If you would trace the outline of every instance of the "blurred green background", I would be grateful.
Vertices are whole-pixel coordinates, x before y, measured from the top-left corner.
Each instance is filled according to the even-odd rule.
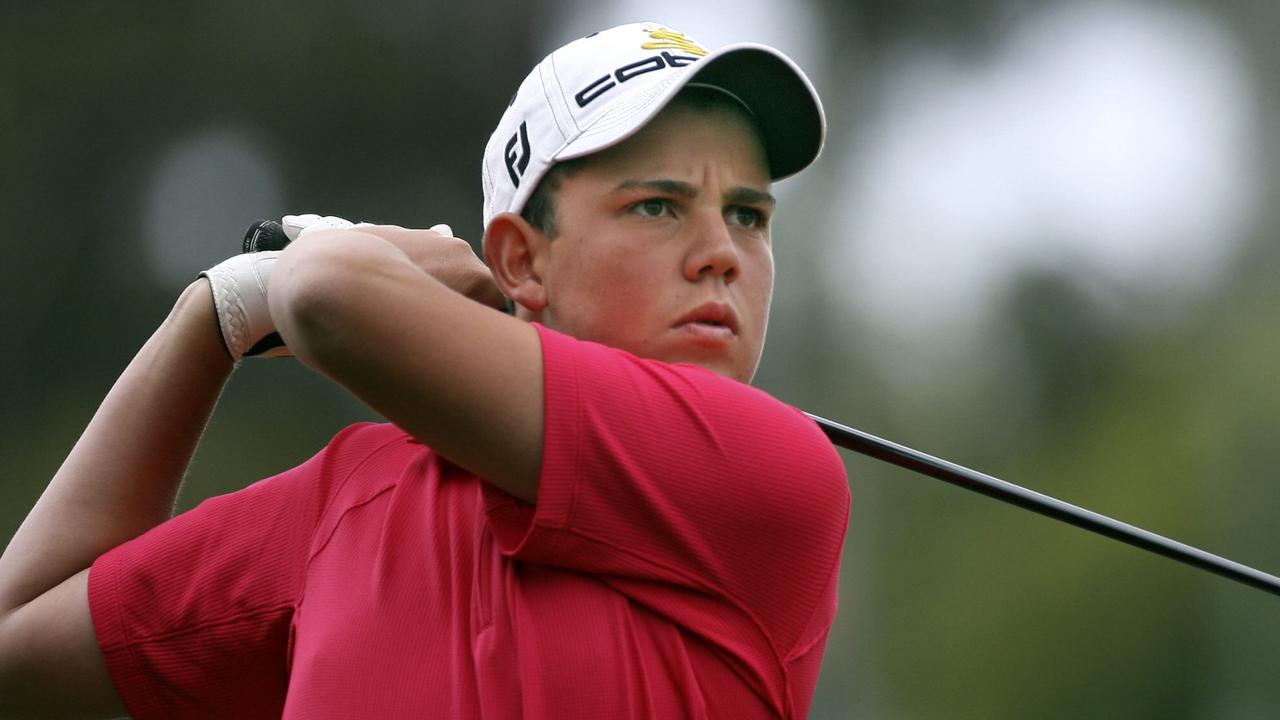
[[[250,220],[309,211],[422,227],[444,221],[473,242],[481,236],[480,156],[488,134],[525,71],[558,44],[627,20],[660,19],[710,46],[752,39],[781,47],[807,69],[826,102],[830,124],[826,151],[807,173],[781,184],[775,243],[780,275],[769,344],[756,384],[797,406],[1273,572],[1280,571],[1280,441],[1280,254],[1275,173],[1280,5],[1239,0],[1154,2],[804,0],[786,3],[593,2],[49,3],[0,0],[0,461],[0,535],[11,535],[117,375],[195,272],[235,251]],[[1280,706],[1280,603],[1276,598],[871,460],[847,456],[855,502],[843,569],[842,604],[812,714],[814,718],[1271,718]],[[310,372],[287,360],[247,362],[228,387],[183,492],[183,507],[303,461],[339,428],[370,413]]]

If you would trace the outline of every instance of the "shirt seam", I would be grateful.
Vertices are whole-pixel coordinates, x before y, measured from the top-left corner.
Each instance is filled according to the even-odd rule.
[[[317,519],[308,541],[308,552],[301,573],[301,579],[289,607],[295,615],[306,599],[312,566],[315,560],[331,541],[346,514],[355,509],[368,504],[394,488],[394,482],[388,482],[372,493],[368,498],[347,507],[335,521],[332,529],[318,546],[313,545],[325,519],[334,508],[342,491],[351,480],[379,455],[398,443],[407,441],[407,434],[400,426],[391,425],[400,435],[388,439],[373,448],[335,485]]]
[[[125,651],[133,678],[142,678],[147,687],[153,687],[155,683],[143,670],[143,665],[139,653],[139,644],[124,617],[125,604],[119,586],[119,572],[114,568],[110,568],[106,579],[109,584],[109,591],[111,598],[111,613],[119,631],[119,647],[110,649],[99,641],[100,651],[105,656],[109,651],[122,649]],[[125,698],[121,693],[121,702],[125,704],[130,714],[134,714],[133,697]],[[116,680],[113,674],[112,681],[114,686]],[[117,565],[112,557],[111,565]],[[94,573],[91,567],[90,576]]]
[[[198,623],[146,634],[132,634],[129,639],[128,647],[132,655],[133,650],[137,645],[180,637],[257,618],[291,610],[293,606],[292,603],[278,603],[273,605],[260,607]]]
[[[373,448],[334,486],[317,518],[315,532],[318,532],[320,525],[334,506],[342,490],[351,480],[360,471],[378,455],[394,444],[405,441],[407,433],[398,426],[389,423],[401,436],[389,438]],[[314,552],[308,552],[307,566],[309,566],[314,556]],[[375,495],[382,493],[386,488],[380,488]]]
[[[309,575],[310,568],[316,557],[325,550],[347,515],[375,501],[388,492],[394,490],[394,484],[389,484],[379,488],[368,497],[348,505],[334,521],[333,527],[324,538],[320,545],[308,554],[304,570],[304,581],[301,586],[305,587],[305,577]]]

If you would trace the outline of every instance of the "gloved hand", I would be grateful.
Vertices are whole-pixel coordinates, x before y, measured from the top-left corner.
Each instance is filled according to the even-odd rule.
[[[358,225],[366,225],[370,223],[354,223],[336,216],[321,216],[314,214],[303,214],[301,215],[285,215],[282,219],[281,224],[286,236],[291,241],[298,239],[303,233],[310,230],[354,227]]]
[[[209,279],[220,328],[224,343],[233,361],[238,362],[246,356],[285,357],[293,355],[279,335],[270,314],[267,299],[271,272],[281,250],[237,254],[199,274]],[[283,216],[281,225],[289,242],[294,241],[309,230],[356,227],[369,223],[353,223],[340,217],[304,214]],[[431,230],[452,236],[452,232],[448,225],[435,225]]]
[[[335,216],[320,216],[313,214],[304,214],[302,215],[287,215],[283,217],[281,225],[289,241],[296,240],[307,232],[320,229],[370,226],[373,224],[364,222],[354,223]],[[453,238],[452,228],[446,224],[438,224],[428,229]]]
[[[269,311],[267,296],[271,272],[281,250],[237,254],[199,274],[209,279],[216,311],[224,344],[234,362],[249,356],[279,357],[292,355],[277,332]],[[338,217],[307,214],[284,216],[281,224],[289,241],[295,240],[306,230],[313,227],[336,228],[352,227],[354,223]]]

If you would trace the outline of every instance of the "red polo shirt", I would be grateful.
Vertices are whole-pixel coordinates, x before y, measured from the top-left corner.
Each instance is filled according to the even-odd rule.
[[[647,360],[540,328],[546,378],[544,462],[536,506],[517,501],[424,447],[392,425],[353,425],[307,463],[230,495],[214,498],[102,556],[92,567],[88,591],[99,642],[120,695],[135,718],[549,718],[804,717],[810,705],[825,641],[835,614],[838,565],[850,507],[843,464],[818,428],[805,415],[757,390],[696,367]]]

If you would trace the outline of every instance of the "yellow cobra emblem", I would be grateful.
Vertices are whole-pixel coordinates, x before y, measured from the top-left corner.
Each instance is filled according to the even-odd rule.
[[[706,56],[709,52],[680,32],[661,28],[650,33],[653,42],[644,43],[641,47],[646,50],[664,49],[681,50],[696,56]]]

